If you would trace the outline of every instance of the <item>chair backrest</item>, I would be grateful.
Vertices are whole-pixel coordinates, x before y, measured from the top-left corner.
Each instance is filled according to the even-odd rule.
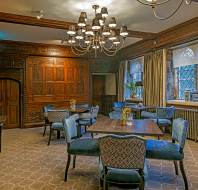
[[[109,115],[110,119],[119,120],[121,119],[121,115],[122,115],[121,111],[113,111],[109,113]]]
[[[168,119],[172,119],[174,115],[175,111],[175,107],[173,106],[169,107],[157,107],[156,109],[157,117],[159,118]]]
[[[55,108],[55,106],[53,105],[45,105],[43,108],[44,117],[47,117],[48,116],[47,113],[49,110],[54,110]]]
[[[71,140],[77,137],[77,125],[76,121],[77,117],[76,117],[73,115],[68,118],[63,119],[63,123],[65,134],[65,138],[67,143],[69,143],[73,141]]]
[[[99,106],[97,104],[96,106],[91,108],[91,114],[93,118],[97,118],[99,110]]]
[[[181,150],[183,150],[187,136],[188,128],[188,121],[185,120],[181,118],[177,118],[179,119],[175,119],[173,122],[172,131],[172,139],[177,142],[180,146]]]
[[[143,169],[144,167],[145,157],[146,153],[145,142],[142,138],[135,136],[126,136],[108,135],[110,136],[106,136],[99,139],[99,144],[101,159],[104,166],[108,167],[124,169]]]
[[[48,112],[48,120],[50,123],[59,122],[63,122],[61,121],[65,118],[68,118],[69,116],[69,111],[67,110],[48,110],[47,114]]]

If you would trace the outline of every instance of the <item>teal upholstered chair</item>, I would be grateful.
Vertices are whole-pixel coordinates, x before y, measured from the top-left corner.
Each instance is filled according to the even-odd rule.
[[[147,119],[153,119],[158,125],[159,126],[163,128],[165,128],[171,126],[172,126],[173,116],[174,116],[175,108],[176,107],[173,106],[169,107],[157,107],[155,112],[142,111],[141,116],[142,118]]]
[[[113,111],[109,113],[110,120],[111,119],[120,120],[121,118],[121,114],[122,116],[121,111]]]
[[[50,124],[50,132],[49,136],[48,145],[50,145],[51,137],[54,130],[56,130],[58,134],[63,130],[63,125],[62,121],[64,118],[68,118],[69,116],[69,111],[67,110],[48,110],[48,120]]]
[[[43,111],[45,123],[44,126],[43,137],[45,135],[46,129],[48,125],[50,125],[49,121],[48,120],[48,112],[49,110],[53,110],[55,107],[52,105],[47,105],[43,107]]]
[[[173,122],[172,135],[172,142],[165,141],[161,140],[147,140],[146,143],[146,148],[147,152],[146,157],[151,159],[155,159],[168,160],[173,161],[175,166],[176,175],[178,175],[178,170],[177,161],[179,161],[179,164],[181,172],[185,185],[185,189],[188,190],[188,184],[185,172],[183,163],[184,155],[183,149],[184,149],[185,142],[187,135],[188,126],[188,122],[187,121],[180,118],[179,119],[175,119]]]
[[[159,107],[156,109],[157,119],[156,117],[158,126],[162,127],[166,128],[164,127],[172,126],[173,117],[175,112],[175,107],[173,106],[169,107]]]
[[[121,111],[124,106],[125,106],[125,102],[114,102],[113,105],[113,109],[116,111]]]
[[[131,188],[135,188],[139,187],[140,190],[144,190],[144,171],[143,173],[146,152],[145,143],[144,139],[136,136],[125,136],[109,135],[99,139],[100,157],[101,162],[99,170],[100,176],[100,181],[102,186],[103,183],[103,190],[108,189],[108,184],[126,185]]]
[[[85,126],[85,132],[88,125],[89,126],[90,126],[95,123],[98,115],[99,110],[99,106],[97,104],[94,108],[94,105],[90,110],[90,112],[80,114],[79,121],[78,121],[80,126]]]
[[[75,168],[75,164],[76,158],[77,155],[86,156],[99,156],[99,148],[98,141],[97,139],[87,138],[78,138],[77,131],[77,124],[76,120],[78,119],[78,115],[73,115],[68,118],[63,120],[63,124],[65,133],[65,141],[66,139],[68,157],[65,172],[65,181],[67,181],[67,177],[68,171],[70,164],[72,154],[73,156],[73,168]]]

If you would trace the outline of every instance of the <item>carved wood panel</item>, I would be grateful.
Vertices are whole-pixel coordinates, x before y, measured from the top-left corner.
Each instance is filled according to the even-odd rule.
[[[82,59],[70,58],[63,58],[41,57],[36,57],[32,56],[27,59],[26,74],[26,81],[27,97],[28,103],[27,101],[26,119],[26,123],[30,123],[41,122],[43,118],[42,113],[42,107],[46,104],[53,104],[56,106],[64,107],[68,106],[69,100],[73,98],[77,100],[77,102],[89,102],[89,65],[86,61]]]
[[[19,83],[15,81],[11,80],[0,80],[0,110],[1,114],[6,116],[6,120],[5,127],[8,128],[14,128],[19,127],[20,120],[19,107]]]

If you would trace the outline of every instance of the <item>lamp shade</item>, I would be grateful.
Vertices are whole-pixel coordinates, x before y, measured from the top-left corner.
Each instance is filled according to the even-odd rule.
[[[128,34],[127,27],[125,26],[121,26],[120,31],[120,36],[126,37]]]
[[[83,27],[87,25],[86,24],[85,18],[80,16],[78,21],[78,25],[79,27]]]
[[[69,36],[68,43],[70,44],[74,44],[76,42],[74,36]]]
[[[116,40],[117,39],[115,31],[111,31],[111,35],[109,36],[109,40],[112,41]]]
[[[108,26],[104,26],[103,28],[102,35],[104,36],[108,36],[112,33],[110,33],[110,28]]]
[[[95,30],[99,30],[101,27],[98,19],[96,18],[94,18],[92,24],[92,29]]]
[[[116,21],[115,17],[111,17],[109,23],[109,27],[111,28],[115,28],[116,26]]]
[[[87,16],[86,12],[81,12],[80,15],[80,17],[84,18],[86,22],[87,19]]]
[[[68,30],[67,33],[69,35],[75,35],[76,33],[75,26],[74,25],[70,25]]]
[[[81,40],[84,38],[83,35],[83,33],[81,29],[80,28],[77,32],[76,37],[76,39]]]
[[[105,18],[108,16],[108,11],[106,7],[102,7],[101,10],[102,17]]]
[[[92,27],[89,25],[87,25],[86,28],[85,34],[88,36],[93,35]]]

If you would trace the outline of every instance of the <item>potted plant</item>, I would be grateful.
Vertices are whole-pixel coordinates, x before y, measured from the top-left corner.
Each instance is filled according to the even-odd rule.
[[[126,84],[126,87],[130,90],[131,98],[136,98],[136,88],[137,90],[136,83],[134,82],[130,82]]]

